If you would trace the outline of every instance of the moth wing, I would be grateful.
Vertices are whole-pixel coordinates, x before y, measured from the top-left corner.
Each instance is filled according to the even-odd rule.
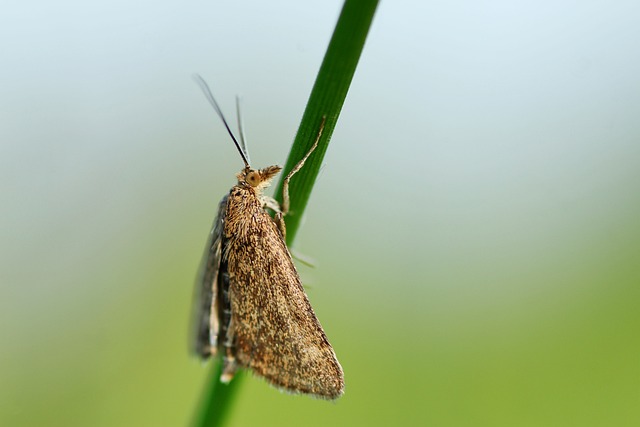
[[[230,249],[228,267],[231,278],[230,293],[233,330],[235,341],[236,357],[240,365],[248,367],[274,385],[291,392],[312,394],[322,398],[335,399],[343,393],[344,383],[342,369],[305,293],[289,252],[273,220],[264,210],[260,209],[253,214],[254,221],[250,222],[244,239],[237,239],[228,245],[239,245]]]
[[[200,267],[193,298],[192,339],[191,348],[199,357],[206,358],[216,354],[218,344],[217,340],[220,328],[219,319],[220,308],[218,295],[219,291],[219,277],[222,254],[222,245],[225,215],[228,198],[228,194],[219,203],[217,215],[214,221],[211,232],[208,238]]]

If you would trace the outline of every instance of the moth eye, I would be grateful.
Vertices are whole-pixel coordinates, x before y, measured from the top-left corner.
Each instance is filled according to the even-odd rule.
[[[258,184],[259,180],[259,178],[257,172],[253,171],[248,174],[246,179],[248,183],[252,186],[256,186]]]

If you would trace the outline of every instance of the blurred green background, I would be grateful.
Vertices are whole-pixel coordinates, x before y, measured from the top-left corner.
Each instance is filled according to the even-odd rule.
[[[256,378],[246,377],[228,418],[231,426],[331,425],[528,426],[640,426],[640,113],[640,7],[634,1],[562,1],[529,3],[500,1],[450,2],[387,1],[380,6],[295,246],[318,263],[316,268],[300,267],[309,296],[344,368],[348,388],[336,404],[281,393]],[[217,118],[190,76],[196,71],[206,78],[227,114],[233,118],[235,93],[243,96],[245,126],[255,167],[284,162],[342,3],[332,0],[316,4],[289,0],[264,2],[66,1],[9,2],[0,18],[0,186],[2,199],[0,261],[0,426],[177,426],[189,423],[210,369],[187,354],[187,332],[193,282],[218,201],[231,186],[242,163]]]

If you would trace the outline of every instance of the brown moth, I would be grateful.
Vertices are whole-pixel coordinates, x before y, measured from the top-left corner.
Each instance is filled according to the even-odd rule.
[[[288,392],[308,394],[325,399],[337,399],[344,391],[343,371],[306,295],[284,239],[285,231],[283,216],[287,213],[289,204],[288,185],[291,178],[302,166],[317,145],[324,126],[324,118],[314,146],[285,178],[283,188],[283,206],[261,193],[281,169],[278,165],[254,170],[250,166],[238,108],[238,126],[240,130],[240,145],[236,139],[204,80],[196,75],[197,81],[224,124],[246,166],[237,175],[238,182],[220,202],[217,216],[206,246],[196,290],[194,345],[196,353],[204,359],[218,355],[222,356],[223,370],[220,380],[228,383],[239,368],[248,368],[275,386]],[[275,219],[268,214],[267,207],[277,212]]]

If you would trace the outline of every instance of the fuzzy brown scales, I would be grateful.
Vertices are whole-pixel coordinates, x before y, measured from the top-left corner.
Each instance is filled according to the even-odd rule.
[[[342,370],[319,322],[316,317],[304,291],[298,274],[277,225],[267,213],[254,188],[240,184],[233,188],[228,199],[224,233],[227,240],[228,266],[230,281],[231,321],[235,345],[235,356],[239,365],[248,367],[275,385],[292,391],[312,394],[328,398],[337,398],[343,390]]]
[[[249,368],[272,384],[289,392],[310,394],[321,398],[334,399],[340,396],[344,389],[343,373],[332,348],[307,298],[283,237],[284,228],[279,215],[275,221],[264,209],[271,199],[262,196],[262,191],[280,170],[277,165],[260,170],[246,168],[238,174],[238,183],[221,203],[205,260],[202,293],[196,343],[196,350],[203,358],[221,351],[224,363],[222,380],[229,381],[238,367]]]

